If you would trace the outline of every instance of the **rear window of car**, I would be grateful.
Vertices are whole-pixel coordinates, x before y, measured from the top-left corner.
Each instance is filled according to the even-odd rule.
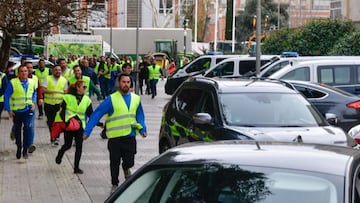
[[[143,174],[139,177],[127,188],[122,192],[121,196],[117,198],[115,202],[187,202],[191,203],[204,202],[260,202],[264,203],[283,202],[305,202],[328,203],[343,202],[344,177],[313,172],[297,170],[292,170],[264,167],[252,167],[226,164],[218,165],[208,163],[207,165],[170,167],[158,169],[154,169]]]

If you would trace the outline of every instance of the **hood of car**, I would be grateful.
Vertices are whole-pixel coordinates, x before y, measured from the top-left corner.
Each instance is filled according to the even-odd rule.
[[[323,127],[283,127],[279,128],[269,127],[234,127],[234,131],[235,130],[252,138],[256,140],[263,141],[272,141],[293,142],[316,143],[322,144],[326,144],[347,146],[347,136],[344,131],[339,128],[328,126]]]

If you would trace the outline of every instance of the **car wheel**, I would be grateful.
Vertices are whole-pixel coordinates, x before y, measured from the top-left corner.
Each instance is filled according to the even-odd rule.
[[[160,154],[166,151],[171,148],[171,147],[168,141],[166,140],[162,140],[159,144],[159,152]]]

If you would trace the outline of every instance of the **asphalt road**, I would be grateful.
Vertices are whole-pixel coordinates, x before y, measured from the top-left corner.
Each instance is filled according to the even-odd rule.
[[[49,133],[44,120],[36,120],[35,129],[35,143],[37,147],[36,151],[26,160],[22,158],[18,161],[15,156],[16,150],[16,145],[10,140],[9,135],[12,123],[8,118],[7,113],[3,111],[0,126],[0,203],[15,202],[53,202],[102,202],[110,195],[111,185],[107,141],[100,137],[101,128],[97,127],[94,130],[90,138],[84,142],[80,168],[84,170],[84,174],[79,175],[73,174],[74,147],[65,153],[61,165],[55,164],[55,157],[60,147],[51,147],[49,139]],[[135,158],[135,166],[131,169],[134,172],[145,163],[154,157],[158,155],[158,136],[161,118],[162,109],[165,103],[169,100],[170,96],[164,94],[164,81],[159,80],[158,87],[158,95],[153,99],[148,95],[142,95],[141,100],[145,113],[148,130],[148,137],[144,139],[139,136],[137,138],[138,148],[138,152]],[[120,183],[124,181],[124,176],[121,170],[120,177]],[[92,107],[96,107],[98,104],[95,100]]]

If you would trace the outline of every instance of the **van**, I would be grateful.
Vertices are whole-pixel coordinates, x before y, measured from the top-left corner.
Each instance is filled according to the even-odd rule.
[[[343,59],[342,60],[336,59],[327,60],[305,61],[292,66],[288,65],[271,75],[269,78],[275,79],[288,80],[297,80],[315,82],[319,83],[323,83],[343,90],[356,95],[360,95],[360,59],[356,59]]]
[[[299,56],[301,57],[287,58],[280,58],[279,60],[272,63],[268,63],[264,65],[260,68],[260,72],[259,77],[268,77],[284,67],[289,64],[294,65],[298,63],[303,61],[320,60],[329,60],[336,59],[340,60],[353,59],[360,59],[360,57],[358,56]],[[255,72],[254,74],[248,76],[255,76]]]
[[[203,75],[203,76],[208,77],[234,77],[243,76],[250,72],[256,72],[256,57],[246,56],[242,57],[232,58],[224,60],[215,66],[206,71]],[[260,60],[261,60],[260,64],[263,65],[272,61],[274,61],[278,60],[279,56],[273,55],[261,55]]]
[[[177,69],[174,73],[168,76],[166,81],[165,88],[165,93],[171,95],[174,93],[177,88],[178,87],[187,79],[192,76],[199,75],[203,73],[208,69],[214,66],[218,63],[225,59],[237,57],[243,57],[248,55],[202,55],[204,56],[200,56],[181,68]]]

